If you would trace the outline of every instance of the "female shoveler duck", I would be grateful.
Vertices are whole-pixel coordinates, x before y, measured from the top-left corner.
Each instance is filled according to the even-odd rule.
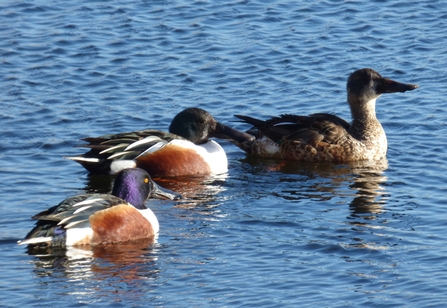
[[[205,110],[198,108],[188,108],[176,115],[170,124],[169,133],[156,130],[146,130],[82,139],[90,143],[82,147],[92,148],[88,153],[74,157],[66,157],[79,163],[92,173],[108,173],[113,174],[125,168],[138,167],[146,170],[153,176],[181,176],[219,174],[227,172],[228,164],[225,152],[219,144],[209,138],[214,137],[241,141],[254,137],[231,128],[218,122]]]
[[[157,234],[159,230],[159,223],[154,213],[145,206],[145,201],[150,197],[163,197],[178,200],[181,196],[154,183],[147,172],[138,168],[122,170],[115,179],[112,195],[106,194],[80,195],[69,198],[54,206],[34,216],[33,219],[37,220],[36,225],[28,234],[25,239],[18,242],[19,245],[46,246],[70,246],[95,245],[129,241],[148,238]]]
[[[277,158],[288,160],[303,161],[319,161],[342,162],[365,160],[378,160],[386,156],[387,148],[387,139],[384,131],[376,116],[375,108],[376,100],[383,93],[403,92],[416,89],[418,85],[400,83],[383,77],[373,69],[365,68],[353,72],[349,77],[347,83],[347,99],[350,107],[353,120],[351,124],[340,118],[331,114],[320,113],[304,116],[285,114],[265,121],[246,116],[234,115],[255,127],[250,131],[257,137],[253,140],[239,141],[232,141],[251,156]]]

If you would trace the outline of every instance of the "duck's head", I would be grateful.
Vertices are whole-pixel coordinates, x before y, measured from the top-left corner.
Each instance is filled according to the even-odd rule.
[[[128,202],[139,209],[145,209],[145,201],[149,198],[167,198],[173,200],[177,200],[182,198],[181,195],[170,190],[161,187],[154,182],[145,170],[138,168],[128,168],[130,169],[125,169],[118,173],[115,180],[112,194]]]
[[[416,89],[419,86],[415,84],[405,84],[383,77],[376,71],[370,68],[365,68],[353,72],[349,77],[347,82],[348,102],[368,102],[374,100],[384,93],[388,93],[403,92]]]
[[[236,130],[221,123],[216,121],[210,113],[200,108],[187,108],[174,117],[169,127],[169,132],[180,136],[191,141],[195,144],[202,144],[208,142],[209,138],[216,137],[214,138],[231,139],[243,142],[242,141],[253,138],[251,135]]]

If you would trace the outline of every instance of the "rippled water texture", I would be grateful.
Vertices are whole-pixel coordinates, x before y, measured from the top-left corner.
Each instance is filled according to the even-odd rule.
[[[85,304],[90,306],[225,307],[412,307],[443,306],[447,300],[446,191],[446,154],[447,24],[446,4],[441,1],[121,1],[55,1],[1,1],[0,6],[0,84],[1,90],[0,201],[0,303],[2,307],[33,306],[75,307]],[[244,130],[250,128],[233,117],[237,113],[265,118],[283,113],[305,114],[329,111],[349,120],[351,116],[346,103],[346,79],[353,70],[370,66],[383,75],[402,82],[420,84],[420,88],[411,92],[385,95],[377,100],[377,114],[387,133],[389,146],[387,161],[342,165],[287,163],[281,161],[248,159],[243,152],[226,142],[221,142],[229,157],[229,174],[218,178],[178,179],[159,183],[184,194],[190,199],[180,202],[161,201],[147,202],[161,221],[161,231],[157,241],[125,244],[87,250],[29,252],[15,243],[33,226],[30,216],[74,194],[110,190],[111,178],[90,176],[78,165],[61,157],[82,153],[79,138],[147,128],[167,129],[173,116],[185,107],[196,106],[209,110],[219,121]]]

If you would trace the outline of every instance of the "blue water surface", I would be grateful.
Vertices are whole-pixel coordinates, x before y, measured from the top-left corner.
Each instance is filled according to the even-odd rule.
[[[446,160],[447,34],[447,7],[443,1],[182,1],[6,1],[0,2],[0,86],[1,90],[0,199],[0,306],[5,307],[30,306],[197,307],[442,307],[447,302],[447,253]],[[185,107],[202,107],[210,112],[220,121],[242,130],[250,128],[232,116],[237,113],[265,118],[283,113],[306,114],[329,111],[349,120],[350,114],[346,101],[346,79],[353,70],[370,66],[385,76],[402,82],[419,84],[420,88],[410,92],[384,95],[377,100],[377,114],[387,133],[389,146],[387,160],[338,165],[299,163],[247,158],[243,152],[226,141],[219,141],[228,153],[230,171],[224,176],[204,178],[184,178],[159,183],[189,197],[185,202],[149,201],[162,226],[157,241],[30,254],[25,247],[15,245],[33,226],[31,216],[78,192],[109,192],[112,178],[91,176],[79,165],[62,157],[82,153],[80,137],[150,128],[166,130],[173,116]]]

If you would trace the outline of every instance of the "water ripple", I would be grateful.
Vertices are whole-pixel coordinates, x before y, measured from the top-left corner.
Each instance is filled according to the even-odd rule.
[[[447,81],[445,32],[447,16],[442,2],[354,1],[339,3],[328,1],[232,1],[224,3],[201,1],[157,1],[123,2],[5,2],[0,6],[0,53],[3,137],[0,147],[1,194],[0,243],[3,249],[0,257],[3,267],[0,300],[4,306],[35,305],[37,300],[55,305],[132,306],[306,306],[442,306],[447,298],[442,295],[446,285],[445,265],[445,159],[446,130],[444,103]],[[157,202],[150,205],[160,220],[162,231],[157,243],[145,243],[140,247],[50,253],[46,256],[36,256],[15,245],[33,224],[29,217],[71,195],[86,192],[109,192],[113,178],[90,176],[76,164],[61,157],[79,153],[80,137],[149,128],[167,129],[174,114],[185,107],[196,106],[209,110],[218,120],[242,130],[249,128],[235,119],[232,114],[245,114],[264,118],[282,113],[331,112],[349,120],[350,114],[346,101],[346,77],[355,69],[370,66],[389,78],[421,85],[411,93],[385,94],[377,100],[377,114],[389,138],[388,160],[376,164],[316,165],[251,159],[226,141],[220,142],[228,153],[230,170],[225,178],[182,179],[159,182],[188,196],[187,202]]]

